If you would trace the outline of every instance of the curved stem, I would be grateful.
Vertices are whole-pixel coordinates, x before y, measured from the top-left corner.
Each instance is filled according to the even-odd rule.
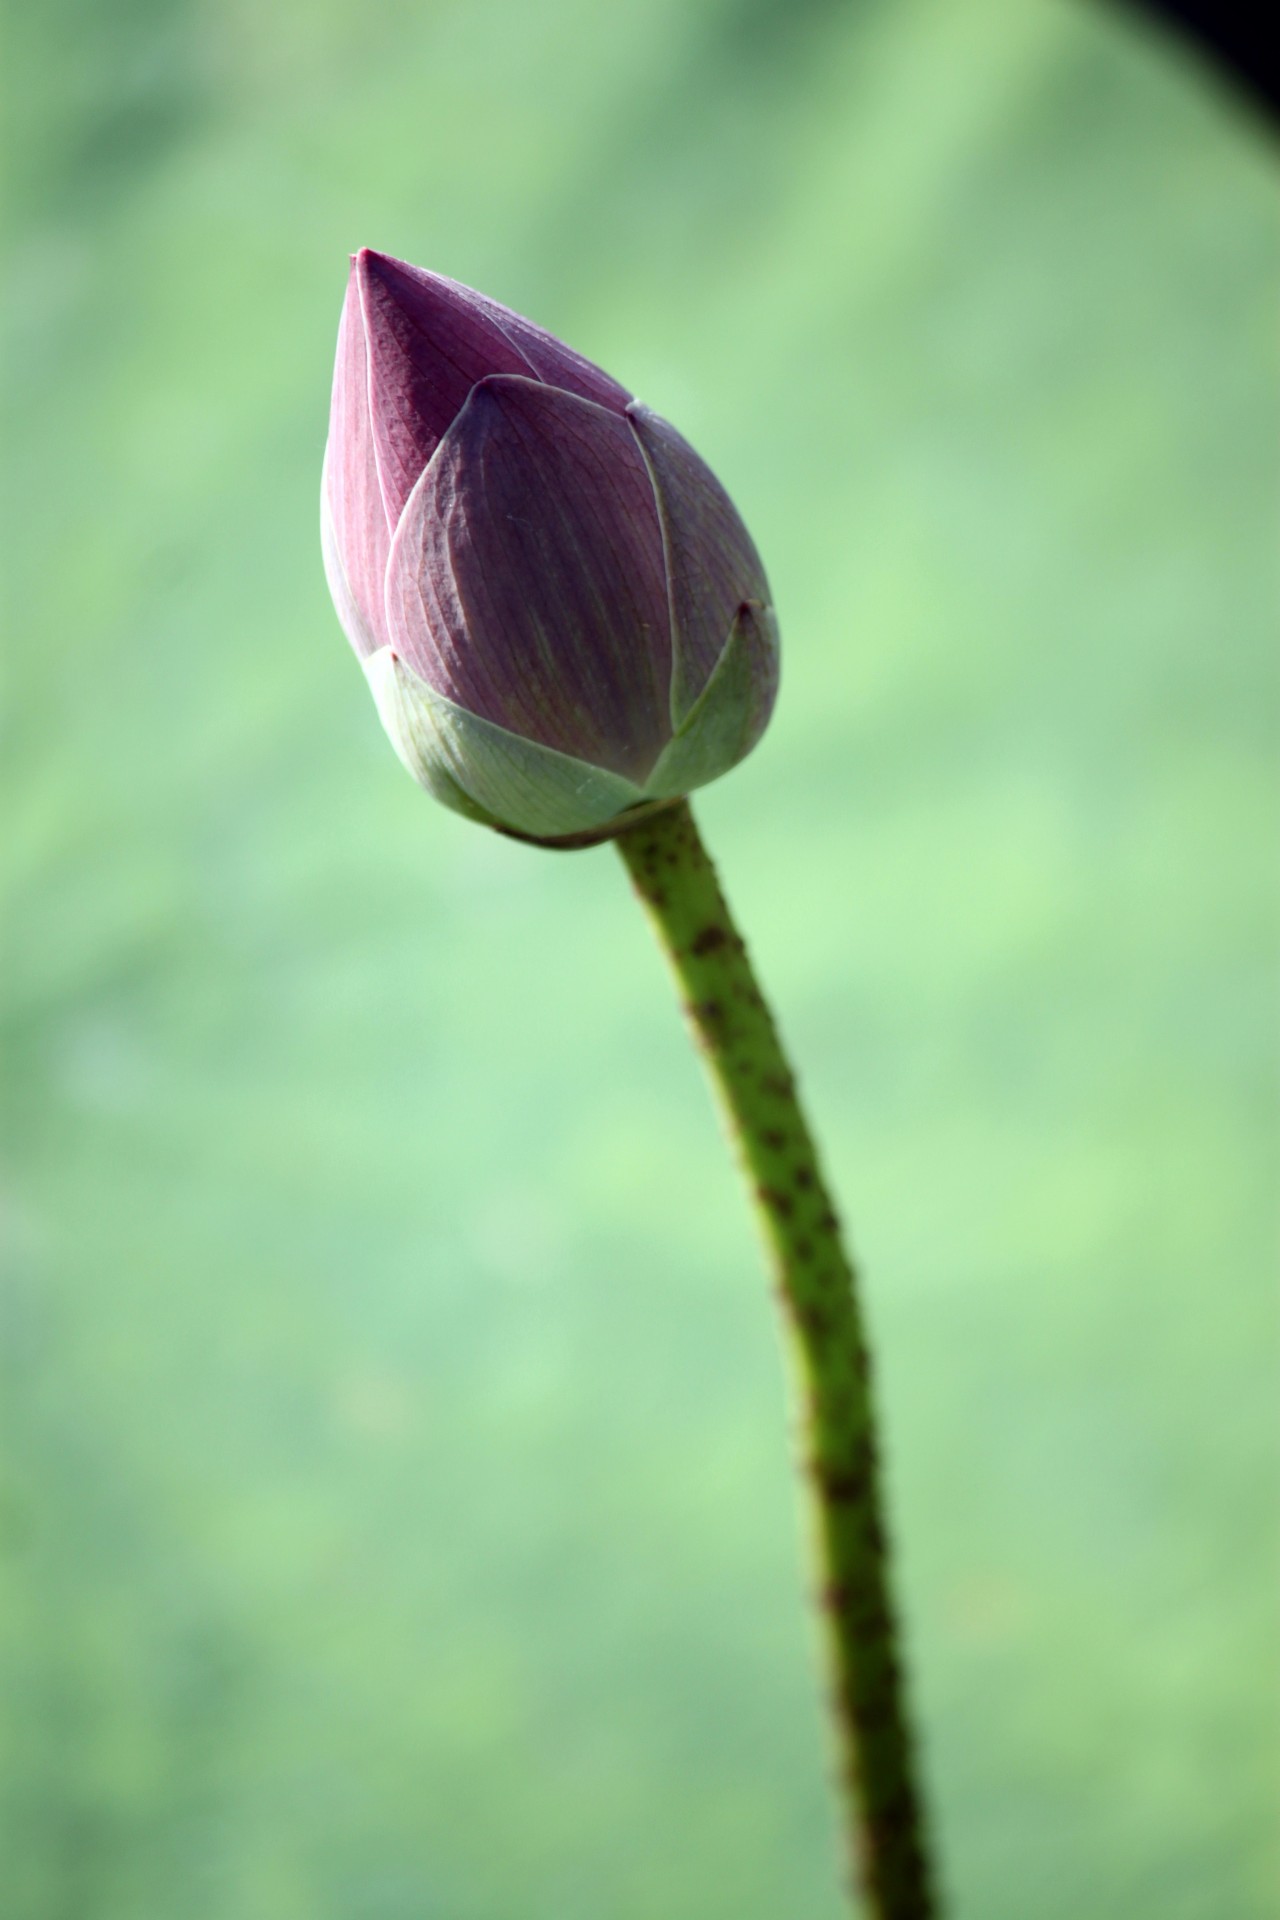
[[[930,1889],[924,1814],[916,1778],[890,1585],[867,1348],[852,1269],[786,1057],[688,806],[683,801],[621,832],[617,844],[672,968],[749,1183],[798,1361],[805,1455],[821,1574],[821,1602],[833,1675],[843,1794],[855,1869],[875,1920],[927,1920],[936,1910]]]

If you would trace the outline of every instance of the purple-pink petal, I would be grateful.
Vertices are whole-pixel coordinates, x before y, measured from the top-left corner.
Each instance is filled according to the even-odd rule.
[[[537,377],[547,384],[592,401],[612,412],[624,413],[633,398],[628,390],[602,369],[549,332],[536,326],[524,317],[484,296],[472,295],[504,333],[519,349]],[[456,293],[468,293],[467,289],[455,287]]]
[[[387,586],[388,621],[395,652],[439,693],[508,731],[641,782],[670,736],[671,649],[664,550],[649,472],[626,417],[528,378],[499,376],[477,385],[404,511],[392,549]]]
[[[385,642],[384,583],[392,530],[383,509],[369,408],[368,360],[360,299],[353,270],[342,312],[334,376],[324,483],[336,546],[358,621],[346,620],[353,646],[363,656]]]
[[[754,545],[729,497],[706,463],[665,419],[635,401],[627,414],[651,472],[667,551],[673,636],[675,717],[678,724],[703,689],[719,659],[742,603],[769,604],[770,596],[765,573]]]
[[[415,484],[476,383],[490,373],[532,374],[530,362],[475,301],[468,301],[437,276],[365,248],[355,262],[370,362],[370,398],[378,469],[386,517],[392,533]]]
[[[544,380],[621,412],[631,396],[604,372],[529,321],[459,283],[366,248],[355,261],[371,365],[370,395],[384,508],[392,531],[414,485],[475,384],[485,376],[504,373]]]

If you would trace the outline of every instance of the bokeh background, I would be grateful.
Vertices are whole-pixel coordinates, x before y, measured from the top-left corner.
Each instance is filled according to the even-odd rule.
[[[1083,3],[519,0],[43,0],[9,18],[9,683],[6,786],[3,1612],[0,1908],[12,1920],[826,1920],[843,1911],[772,1300],[669,986],[611,848],[557,857],[507,843],[430,806],[395,762],[325,595],[315,523],[333,344],[349,249],[368,242],[478,285],[562,333],[674,419],[724,476],[767,556],[784,627],[784,695],[766,743],[699,810],[794,1046],[867,1275],[919,1718],[954,1914],[974,1920],[1258,1920],[1277,1912],[1273,1229],[1277,780],[1273,541],[1279,404],[1269,337],[1280,275],[1274,148],[1225,87],[1131,16]]]

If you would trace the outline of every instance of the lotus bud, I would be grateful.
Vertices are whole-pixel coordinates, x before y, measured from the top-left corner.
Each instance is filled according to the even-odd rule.
[[[768,721],[778,685],[778,638],[764,569],[740,518],[713,473],[673,428],[594,364],[511,310],[453,281],[367,249],[354,256],[340,327],[321,500],[325,568],[338,615],[362,664],[387,733],[410,774],[443,804],[498,829],[554,844],[609,837],[643,809],[684,795],[730,769],[754,746]]]

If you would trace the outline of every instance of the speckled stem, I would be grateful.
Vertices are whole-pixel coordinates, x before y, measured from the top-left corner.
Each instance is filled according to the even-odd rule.
[[[916,1776],[891,1594],[868,1354],[852,1270],[786,1056],[686,801],[637,823],[618,836],[618,847],[676,976],[693,1033],[706,1062],[750,1187],[798,1362],[806,1482],[811,1491],[820,1577],[820,1600],[831,1664],[843,1794],[856,1879],[875,1920],[926,1920],[937,1911],[930,1887],[924,1815]]]

